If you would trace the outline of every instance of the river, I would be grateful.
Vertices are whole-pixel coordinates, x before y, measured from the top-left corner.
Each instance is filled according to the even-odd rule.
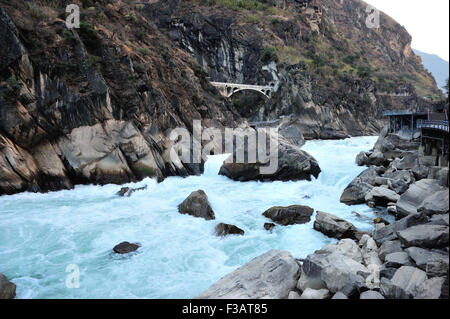
[[[271,249],[288,250],[297,258],[302,258],[327,244],[335,241],[312,229],[314,217],[308,224],[283,227],[278,225],[271,234],[262,227],[268,221],[261,213],[272,206],[305,205],[336,215],[349,221],[362,230],[371,230],[376,212],[365,205],[347,206],[339,202],[340,195],[349,182],[365,168],[355,165],[355,157],[362,150],[372,149],[377,137],[357,137],[339,141],[310,141],[302,148],[317,159],[323,171],[317,180],[310,181],[261,183],[257,182],[238,183],[217,174],[225,156],[213,156],[206,162],[204,175],[185,178],[171,177],[160,183],[150,179],[126,185],[134,187],[149,185],[147,190],[137,192],[127,199],[114,195],[121,187],[116,185],[96,186],[78,186],[74,189],[44,194],[25,193],[0,197],[0,271],[17,285],[17,298],[193,298],[223,276],[257,256]],[[177,207],[193,190],[205,190],[216,216],[216,220],[207,221],[178,213]],[[234,236],[219,238],[214,235],[214,226],[220,222],[233,224],[245,230],[245,236]],[[113,254],[112,248],[122,241],[137,242],[143,245],[137,252],[126,256]],[[67,288],[66,279],[74,273],[66,272],[68,265],[79,267],[80,288]],[[358,212],[362,217],[357,217],[352,211]]]

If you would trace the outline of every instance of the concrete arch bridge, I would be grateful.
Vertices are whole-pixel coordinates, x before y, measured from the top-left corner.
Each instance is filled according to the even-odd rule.
[[[241,91],[247,90],[254,91],[258,92],[262,94],[266,97],[270,99],[271,95],[275,90],[275,85],[276,84],[272,83],[267,86],[240,84],[220,82],[211,82],[212,85],[215,86],[224,97],[229,98],[234,94]]]

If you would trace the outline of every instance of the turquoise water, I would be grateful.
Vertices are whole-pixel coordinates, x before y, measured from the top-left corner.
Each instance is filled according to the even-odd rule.
[[[273,206],[299,204],[334,214],[350,221],[363,230],[370,230],[376,213],[365,205],[349,207],[339,202],[340,195],[349,182],[364,169],[355,165],[355,157],[362,150],[372,149],[377,137],[359,137],[337,141],[309,141],[303,148],[317,159],[323,171],[316,181],[262,183],[258,182],[238,183],[217,174],[225,156],[213,156],[207,161],[204,175],[185,178],[172,177],[159,184],[149,179],[129,185],[133,187],[148,185],[147,190],[134,193],[131,198],[120,198],[114,195],[121,187],[116,185],[98,186],[78,186],[73,190],[42,194],[25,193],[0,197],[0,271],[17,285],[17,298],[192,298],[222,277],[253,258],[272,249],[288,250],[297,258],[303,258],[333,240],[312,229],[314,217],[308,224],[283,227],[277,226],[271,234],[262,227],[268,220],[261,213]],[[193,190],[204,189],[216,214],[216,220],[207,221],[178,213],[177,207]],[[215,225],[220,222],[233,224],[245,230],[245,236],[218,238],[213,233]],[[143,246],[137,252],[127,256],[119,256],[112,253],[112,248],[121,241],[138,242]],[[66,287],[67,265],[76,264],[80,271],[80,288],[74,289]],[[356,211],[363,216],[358,219],[351,211]]]

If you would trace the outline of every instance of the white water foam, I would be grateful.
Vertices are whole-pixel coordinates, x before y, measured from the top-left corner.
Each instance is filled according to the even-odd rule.
[[[172,177],[159,184],[154,180],[147,179],[141,182],[126,185],[133,187],[148,185],[148,190],[136,192],[129,198],[121,198],[115,195],[121,186],[77,186],[74,190],[40,194],[25,193],[0,197],[0,271],[16,284],[18,298],[192,298],[222,277],[255,257],[272,249],[288,250],[297,258],[302,258],[327,244],[335,241],[312,229],[314,217],[308,224],[283,227],[278,225],[271,234],[263,228],[264,222],[271,222],[261,214],[270,207],[300,204],[337,215],[353,223],[362,230],[371,230],[376,213],[365,205],[348,207],[338,201],[343,190],[352,179],[365,168],[355,165],[355,157],[362,150],[370,150],[377,137],[359,137],[337,141],[310,141],[302,148],[317,159],[323,171],[317,180],[312,181],[263,183],[259,182],[238,183],[217,174],[226,156],[213,156],[207,161],[204,175],[185,178]],[[204,189],[216,214],[216,220],[207,221],[178,213],[177,207],[193,190]],[[245,236],[215,237],[213,231],[218,222],[233,224],[245,230]],[[81,273],[79,290],[66,288],[66,267],[70,264],[78,265]],[[138,242],[143,245],[137,252],[126,256],[112,254],[112,248],[121,241]],[[362,217],[357,217],[351,211],[357,211]]]

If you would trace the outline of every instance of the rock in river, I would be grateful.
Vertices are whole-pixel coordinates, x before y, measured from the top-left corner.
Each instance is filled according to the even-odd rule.
[[[197,217],[203,218],[207,220],[214,220],[215,216],[214,212],[211,207],[206,194],[203,190],[199,190],[190,194],[178,207],[179,212],[182,214],[188,214],[192,216]]]
[[[228,224],[220,223],[215,227],[215,231],[216,235],[220,237],[224,237],[228,235],[244,235],[245,231],[241,229],[236,226]]]
[[[289,225],[298,224],[304,224],[310,222],[314,209],[307,206],[294,205],[287,207],[273,207],[264,212],[263,215],[268,218],[277,223],[285,226]]]
[[[366,194],[370,192],[375,184],[375,179],[379,176],[377,168],[373,166],[364,171],[353,180],[346,188],[341,196],[340,201],[348,205],[352,205],[361,204],[365,203],[365,198]]]
[[[254,259],[221,279],[204,292],[194,298],[197,299],[286,299],[290,292],[294,290],[300,275],[300,266],[290,253],[276,250],[272,250]]]
[[[219,174],[234,180],[243,182],[256,180],[261,181],[287,181],[310,180],[313,175],[316,179],[321,171],[318,162],[309,154],[280,137],[278,145],[278,150],[277,163],[272,162],[275,159],[257,160],[253,163],[248,161],[244,163],[228,163],[225,161],[220,170]],[[277,166],[267,172],[261,171],[261,168],[267,166],[269,163]]]
[[[122,242],[114,247],[113,250],[115,253],[120,254],[125,254],[133,252],[139,249],[141,245],[127,242]]]
[[[7,278],[7,277],[0,273],[0,299],[14,299],[16,295],[16,285],[10,282]]]
[[[350,238],[355,239],[355,234],[357,231],[356,227],[352,224],[331,214],[326,213],[318,211],[316,217],[314,224],[314,229],[321,232],[326,235],[330,237],[339,239]]]

